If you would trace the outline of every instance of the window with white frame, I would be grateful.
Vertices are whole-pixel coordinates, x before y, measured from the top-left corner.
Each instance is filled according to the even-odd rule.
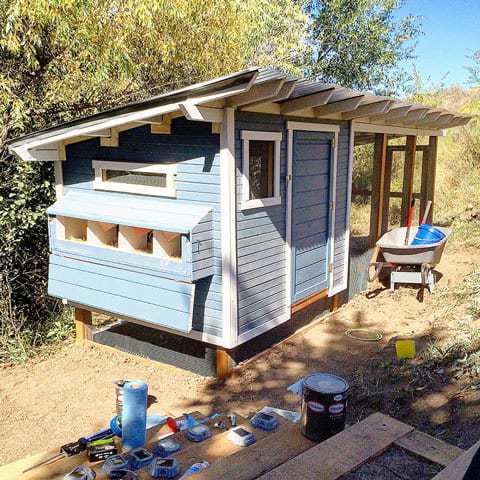
[[[94,189],[98,190],[102,190],[160,196],[175,197],[176,193],[175,181],[176,169],[176,164],[154,164],[123,162],[101,161],[94,160],[91,165],[95,171]]]
[[[242,209],[265,207],[281,204],[280,187],[280,145],[282,138],[282,132],[276,132],[252,131],[243,130],[241,136],[243,143],[243,184]]]

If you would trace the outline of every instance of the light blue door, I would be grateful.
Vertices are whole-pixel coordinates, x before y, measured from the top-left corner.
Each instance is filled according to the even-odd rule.
[[[328,248],[329,224],[330,162],[332,151],[333,134],[309,131],[294,131],[292,162],[292,271],[293,304],[328,287]]]

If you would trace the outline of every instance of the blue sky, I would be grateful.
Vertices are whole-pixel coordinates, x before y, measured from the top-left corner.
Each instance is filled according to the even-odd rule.
[[[421,17],[422,28],[424,35],[419,38],[416,52],[417,58],[414,62],[416,67],[425,82],[429,76],[432,83],[439,85],[442,80],[445,85],[461,84],[467,86],[468,73],[464,66],[468,63],[467,56],[480,48],[480,0],[407,0],[405,6],[398,12],[400,16],[411,14]],[[405,66],[409,72],[413,71],[412,62],[408,62]]]

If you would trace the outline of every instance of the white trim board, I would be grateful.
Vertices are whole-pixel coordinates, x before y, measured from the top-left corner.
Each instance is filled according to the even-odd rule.
[[[331,297],[336,293],[333,283],[334,279],[334,264],[335,242],[336,216],[336,191],[337,177],[338,155],[339,131],[335,131],[334,144],[332,147],[332,152],[330,164],[330,203],[329,207],[330,213],[328,246],[329,246],[329,260],[328,264],[329,286],[328,296]]]
[[[332,132],[340,132],[340,125],[331,124],[315,123],[292,121],[287,121],[287,130],[293,130],[312,131],[323,132],[327,133]]]
[[[243,154],[242,157],[242,196],[241,209],[244,210],[257,208],[268,207],[281,204],[280,185],[280,166],[282,132],[274,132],[247,130],[242,130],[241,134]],[[275,142],[274,155],[274,164],[273,168],[274,180],[273,196],[260,199],[250,199],[249,158],[249,141],[271,141]]]
[[[223,121],[220,136],[220,164],[221,186],[221,244],[222,266],[222,306],[223,328],[223,340],[222,345],[227,348],[232,348],[237,345],[238,333],[237,282],[237,257],[236,234],[236,177],[235,154],[235,112],[233,108],[225,108]]]
[[[446,133],[445,130],[431,130],[418,128],[412,128],[396,126],[365,123],[357,121],[352,121],[352,127],[355,132],[376,133],[398,134],[401,135],[430,136],[445,136]]]

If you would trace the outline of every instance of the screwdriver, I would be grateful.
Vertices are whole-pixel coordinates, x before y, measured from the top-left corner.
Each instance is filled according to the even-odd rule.
[[[100,431],[88,437],[81,437],[75,442],[68,443],[60,447],[60,449],[58,453],[47,459],[30,467],[21,473],[25,473],[38,467],[55,461],[58,459],[72,456],[77,455],[86,450],[88,443],[98,440],[113,436],[113,431],[109,428]]]

